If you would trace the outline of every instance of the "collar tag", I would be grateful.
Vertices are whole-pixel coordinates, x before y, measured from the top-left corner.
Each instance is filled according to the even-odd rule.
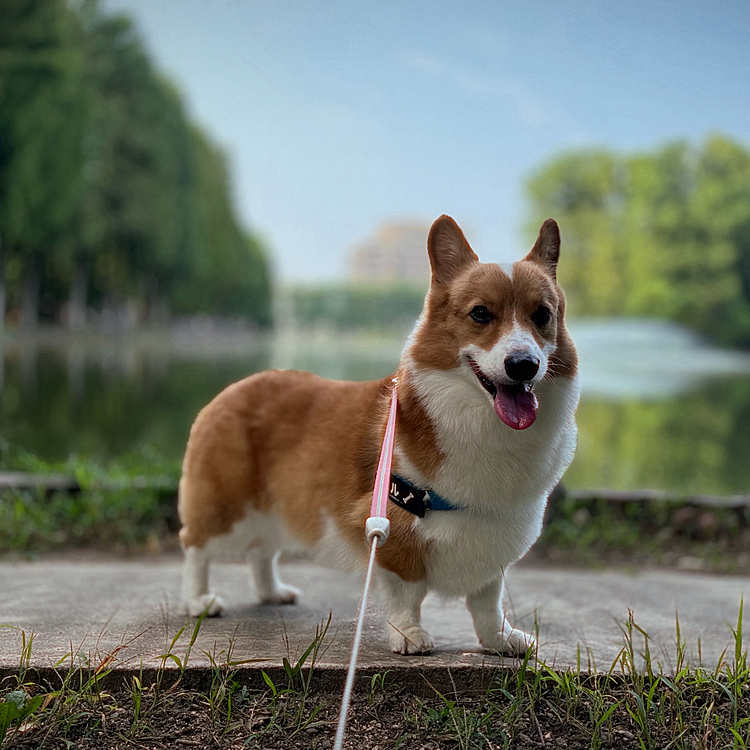
[[[424,518],[427,511],[443,511],[457,510],[461,508],[452,504],[433,491],[419,488],[395,474],[391,474],[389,488],[389,499],[396,504],[420,518]]]
[[[389,489],[389,499],[397,505],[420,518],[424,518],[429,501],[428,491],[414,487],[394,474],[391,473]]]

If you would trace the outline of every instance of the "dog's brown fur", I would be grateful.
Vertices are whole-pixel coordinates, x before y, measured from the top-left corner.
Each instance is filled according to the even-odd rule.
[[[183,526],[179,537],[184,548],[202,548],[210,539],[228,534],[250,509],[279,515],[289,533],[304,544],[314,548],[326,533],[324,518],[335,519],[338,531],[353,552],[364,559],[368,550],[362,530],[368,513],[393,377],[369,382],[330,381],[305,372],[268,371],[247,378],[227,388],[202,410],[191,429],[180,486],[179,511]],[[448,370],[459,366],[459,349],[469,342],[489,351],[517,320],[526,321],[542,303],[552,311],[552,323],[542,329],[530,328],[539,343],[556,343],[547,377],[574,376],[578,360],[564,325],[564,299],[555,279],[559,234],[555,222],[545,222],[535,246],[523,262],[516,263],[512,280],[497,266],[480,264],[456,224],[448,217],[442,217],[434,224],[427,244],[434,273],[422,320],[409,351],[414,365],[421,369]],[[428,482],[436,476],[443,459],[432,422],[410,379],[409,369],[399,369],[398,445],[405,458]],[[378,564],[407,582],[424,580],[429,543],[415,531],[414,516],[393,504],[389,508],[391,527],[389,542],[378,551]],[[468,315],[475,305],[486,305],[493,315],[491,324],[480,326]],[[399,472],[399,459],[394,457],[394,471]]]

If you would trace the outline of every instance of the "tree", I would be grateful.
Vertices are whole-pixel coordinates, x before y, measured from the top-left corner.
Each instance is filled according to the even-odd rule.
[[[270,282],[268,265],[261,244],[255,236],[244,231],[237,221],[232,204],[228,173],[225,156],[195,127],[191,132],[193,159],[192,169],[193,175],[194,241],[188,244],[188,252],[181,260],[181,273],[175,277],[171,287],[171,299],[176,312],[187,312],[193,310],[251,317],[263,326],[270,324]]]
[[[224,157],[189,121],[178,91],[156,71],[129,18],[101,14],[97,0],[83,0],[72,7],[64,0],[7,0],[0,29],[0,240],[4,258],[0,282],[7,276],[14,305],[23,297],[24,322],[34,324],[40,308],[55,317],[67,302],[69,323],[83,325],[89,304],[116,308],[128,300],[136,300],[154,318],[172,302],[182,313],[201,312],[249,316],[264,325],[270,321],[270,274],[261,243],[238,224]]]
[[[82,118],[79,83],[83,62],[82,54],[77,44],[79,29],[78,19],[63,0],[9,0],[4,4],[3,22],[0,26],[0,230],[10,261],[16,260],[23,268],[23,303],[25,323],[34,325],[38,314],[40,290],[44,277],[52,273],[56,254],[65,243],[65,238],[74,216],[82,182]]]
[[[564,155],[543,167],[527,182],[533,217],[530,224],[538,226],[540,218],[552,215],[561,223],[566,258],[560,269],[561,281],[569,292],[571,312],[587,315],[630,315],[663,317],[685,324],[726,344],[750,346],[750,154],[738,144],[716,135],[697,149],[683,143],[670,144],[653,153],[624,156],[606,152],[582,151]]]
[[[179,97],[175,90],[155,73],[129,19],[120,16],[95,19],[88,30],[86,91],[92,102],[86,136],[86,189],[80,212],[81,241],[77,254],[77,266],[93,276],[95,296],[116,303],[129,296],[145,298],[151,308],[162,293],[190,234],[191,208],[189,201],[190,171],[189,126]]]

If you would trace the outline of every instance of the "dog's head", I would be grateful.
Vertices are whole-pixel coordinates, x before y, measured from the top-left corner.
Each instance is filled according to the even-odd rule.
[[[542,379],[575,374],[576,353],[564,325],[564,297],[557,283],[556,272],[559,255],[560,235],[556,221],[549,219],[543,223],[536,244],[525,258],[509,266],[480,263],[455,221],[444,215],[435,221],[429,234],[428,249],[432,271],[432,279],[421,320],[414,334],[410,355],[416,367],[443,370],[459,368],[473,387],[483,391],[500,419],[511,428],[521,430],[531,427],[536,418],[538,403],[533,389]]]

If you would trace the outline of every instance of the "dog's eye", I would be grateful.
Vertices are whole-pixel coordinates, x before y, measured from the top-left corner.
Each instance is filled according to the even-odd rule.
[[[537,326],[542,327],[548,324],[551,318],[551,311],[546,305],[540,305],[531,316],[531,319]]]
[[[477,305],[470,311],[469,316],[476,322],[482,324],[488,324],[494,319],[493,316],[485,306],[481,305]]]

